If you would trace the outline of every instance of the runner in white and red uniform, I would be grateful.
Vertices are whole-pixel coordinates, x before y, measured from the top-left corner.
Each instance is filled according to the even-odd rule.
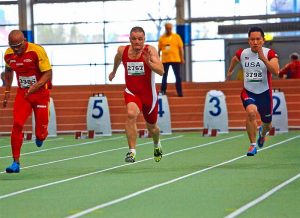
[[[160,61],[157,50],[153,46],[144,44],[145,40],[145,33],[142,27],[133,27],[130,32],[130,45],[119,47],[114,59],[114,66],[113,70],[109,75],[109,80],[112,81],[116,74],[118,68],[122,61],[125,69],[125,76],[126,88],[124,92],[124,96],[127,110],[127,118],[125,128],[129,147],[129,151],[126,155],[125,160],[127,162],[135,162],[136,150],[136,144],[137,132],[136,119],[141,111],[146,121],[146,125],[150,135],[152,136],[154,145],[154,158],[156,162],[160,161],[162,157],[162,149],[159,137],[160,131],[157,125],[158,104],[157,101],[157,92],[154,79],[156,73],[160,75],[164,73],[163,65]]]
[[[247,113],[246,124],[247,132],[251,143],[247,153],[248,156],[254,156],[257,152],[256,145],[262,147],[265,140],[265,136],[271,128],[273,102],[272,97],[272,73],[278,76],[279,70],[278,57],[274,50],[268,48],[262,47],[264,43],[264,31],[259,27],[253,27],[249,29],[248,36],[248,41],[250,48],[238,50],[232,59],[228,70],[227,77],[228,79],[232,74],[232,72],[237,63],[241,63],[243,69],[244,83],[244,87],[241,93],[241,98],[244,107]],[[259,130],[259,136],[256,144],[256,142],[256,134],[257,126],[256,117],[257,111],[261,118],[262,124]]]

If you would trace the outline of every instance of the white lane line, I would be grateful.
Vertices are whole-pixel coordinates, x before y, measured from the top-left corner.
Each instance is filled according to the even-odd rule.
[[[138,161],[137,160],[134,164],[130,163],[123,164],[97,171],[92,172],[90,173],[84,174],[66,179],[60,180],[54,182],[48,183],[30,188],[25,189],[10,193],[6,194],[0,196],[0,200],[10,197],[28,192],[39,189],[44,188],[55,185],[71,181],[82,178],[97,174],[105,172],[116,169],[130,165],[132,165],[144,162],[144,161],[153,160],[153,157],[149,158],[148,158]],[[207,143],[200,145],[194,147],[198,148],[200,147],[207,146],[208,144],[212,144],[229,140],[239,137],[243,136],[242,135],[238,135],[238,136],[231,137],[208,143]],[[184,151],[189,150],[192,148],[187,148],[189,149],[181,149]],[[173,151],[174,154],[180,152],[178,151],[174,152]],[[169,154],[165,155],[163,156],[169,156],[167,155]]]
[[[262,201],[266,199],[272,195],[276,192],[288,185],[294,181],[300,178],[300,173],[295,176],[289,179],[275,187],[254,200],[248,203],[236,210],[232,213],[226,216],[225,218],[233,218],[238,216],[244,212]]]
[[[22,156],[38,153],[54,150],[62,149],[64,148],[68,148],[84,145],[91,144],[103,141],[107,141],[116,140],[124,137],[122,136],[118,136],[118,137],[103,139],[95,140],[81,143],[77,144],[74,144],[62,146],[51,148],[39,150],[25,153],[22,153],[21,156]],[[0,159],[11,158],[11,156],[3,156],[1,157],[0,158]]]
[[[48,165],[56,163],[63,162],[71,160],[78,159],[82,158],[89,157],[101,154],[115,151],[124,149],[128,149],[128,146],[125,146],[123,147],[112,149],[96,152],[94,152],[90,154],[82,155],[68,158],[52,161],[29,166],[23,167],[20,169],[22,170],[36,167]],[[162,139],[160,139],[160,141],[164,141],[168,140],[175,139],[183,137],[182,135],[179,136]],[[153,144],[152,140],[151,142],[147,142],[139,144],[136,146],[140,146],[148,144]],[[0,172],[0,174],[2,174],[7,173],[4,171],[2,172]]]
[[[47,139],[45,142],[57,141],[58,140],[62,140],[65,138],[58,137],[60,138],[51,139]],[[27,142],[23,142],[23,145],[26,144],[36,143],[33,141],[29,141]],[[9,145],[5,145],[0,147],[1,150],[1,148],[5,148],[9,147],[10,148],[11,147],[10,143]]]
[[[227,161],[222,162],[213,166],[202,169],[185,175],[156,185],[149,187],[122,197],[96,206],[85,210],[67,217],[68,218],[77,218],[88,214],[96,210],[114,205],[115,204],[122,202],[140,195],[158,188],[168,185],[187,178],[207,171],[233,162],[242,158],[247,157],[246,155],[242,155],[242,156],[237,157]],[[300,137],[300,136],[295,136],[297,137],[290,138],[286,140],[279,142],[264,148],[260,150],[260,151],[268,149],[295,139]]]

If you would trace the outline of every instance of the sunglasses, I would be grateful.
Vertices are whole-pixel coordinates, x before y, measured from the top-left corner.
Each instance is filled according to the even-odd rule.
[[[22,46],[24,42],[24,39],[23,41],[17,44],[10,44],[8,45],[12,48],[18,48]]]

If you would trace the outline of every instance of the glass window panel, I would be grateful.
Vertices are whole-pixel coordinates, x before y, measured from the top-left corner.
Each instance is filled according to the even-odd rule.
[[[103,1],[99,2],[88,2],[66,3],[42,4],[34,4],[34,10],[33,8],[34,16],[34,23],[53,23],[84,22],[93,22],[102,21],[104,12],[103,9]]]
[[[141,0],[134,0],[130,1],[108,1],[104,3],[105,13],[105,20],[112,21],[126,21],[143,20],[156,19],[175,18],[176,12],[175,4],[175,0],[153,0],[149,1]]]
[[[8,36],[10,32],[11,31],[15,29],[18,29],[18,25],[11,25],[9,26],[0,26],[0,46],[7,46],[8,44]]]
[[[267,0],[268,9],[268,13],[274,14],[285,13],[299,13],[300,11],[300,0]]]
[[[7,39],[7,37],[10,31],[14,29],[18,28],[19,19],[18,18],[18,5],[16,4],[14,5],[0,5],[0,25],[1,23],[0,30],[0,45],[6,45],[8,44]]]
[[[192,81],[195,82],[223,82],[225,79],[225,62],[223,61],[211,61],[209,62],[194,62],[192,65]]]
[[[221,0],[223,1],[217,0],[190,0],[191,4],[191,17],[195,18],[200,17],[209,17],[228,16],[233,16],[235,13],[235,5],[234,0]]]
[[[0,23],[3,24],[18,24],[19,21],[18,16],[18,5],[16,4],[12,4],[10,5],[0,5]]]
[[[106,80],[105,67],[103,66],[54,66],[53,69],[53,85],[88,85],[101,84],[105,84]]]
[[[100,44],[82,44],[80,45],[58,45],[44,46],[52,65],[78,65],[82,64],[89,65],[94,65],[103,64],[105,63],[104,52],[104,46]]]
[[[106,42],[128,42],[129,40],[129,35],[131,28],[135,26],[139,26],[143,27],[144,30],[146,35],[146,41],[157,41],[159,37],[163,32],[164,31],[163,27],[164,23],[157,21],[135,21],[131,22],[113,22],[105,24],[105,38]]]
[[[223,60],[225,59],[224,54],[224,40],[222,39],[218,40],[197,40],[193,41],[192,54],[192,60],[195,61],[214,60]]]
[[[40,44],[49,44],[72,43],[86,43],[103,42],[103,23],[88,23],[86,24],[76,24],[54,25],[35,25],[35,41]]]

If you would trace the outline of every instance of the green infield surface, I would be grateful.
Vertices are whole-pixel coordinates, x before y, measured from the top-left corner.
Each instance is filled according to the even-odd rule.
[[[4,172],[5,168],[12,163],[10,144],[8,137],[0,137],[0,218],[21,218],[74,217],[136,218],[149,218],[232,217],[300,217],[300,131],[293,131],[272,136],[268,136],[264,146],[253,158],[245,155],[249,145],[248,138],[245,131],[235,131],[227,134],[220,134],[216,137],[202,137],[200,133],[177,133],[160,137],[164,154],[161,161],[157,163],[153,158],[153,146],[150,138],[138,138],[137,154],[135,163],[125,163],[124,159],[128,149],[125,134],[117,134],[107,137],[97,137],[93,139],[74,139],[74,135],[65,135],[47,139],[42,148],[37,148],[33,141],[24,141],[21,159],[21,171],[17,174],[8,174]]]

